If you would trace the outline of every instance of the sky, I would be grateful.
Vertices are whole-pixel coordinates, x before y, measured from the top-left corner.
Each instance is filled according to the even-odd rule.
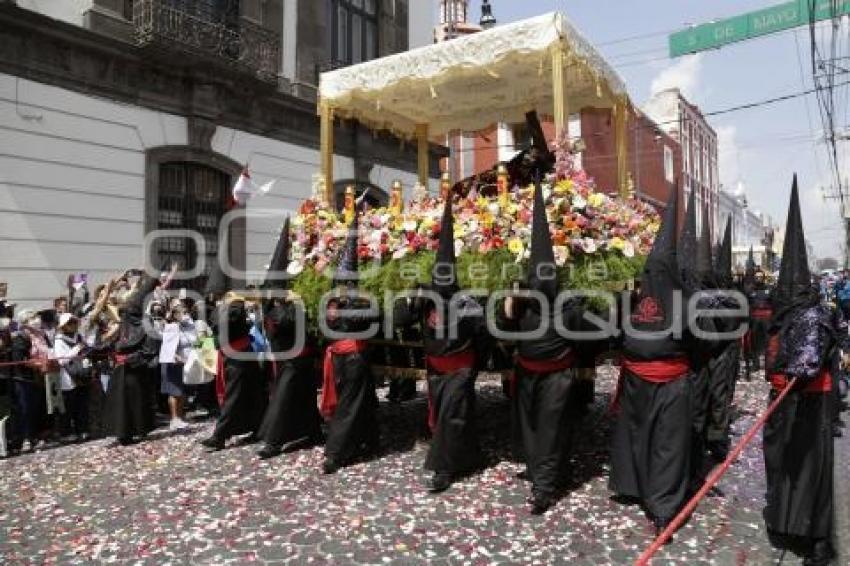
[[[626,81],[633,101],[640,106],[657,90],[678,86],[704,113],[812,89],[809,29],[805,27],[674,60],[668,59],[667,36],[691,23],[698,24],[780,4],[783,0],[649,0],[628,3],[621,0],[491,0],[495,17],[502,24],[557,10],[563,12],[600,51]],[[719,173],[723,187],[731,189],[742,183],[751,209],[771,215],[781,225],[785,220],[793,172],[798,174],[805,232],[818,257],[841,257],[844,234],[838,201],[821,198],[823,193],[833,192],[823,133],[817,101],[813,94],[784,102],[708,118],[718,135],[720,156]],[[842,128],[848,127],[847,110],[850,105],[842,102],[836,122]],[[480,0],[470,1],[470,19],[477,22],[480,15]],[[837,90],[843,102],[850,93],[849,86]],[[850,75],[837,75],[836,83],[850,82]],[[840,146],[842,157],[850,147],[849,140]],[[647,36],[637,40],[621,41],[637,36]]]

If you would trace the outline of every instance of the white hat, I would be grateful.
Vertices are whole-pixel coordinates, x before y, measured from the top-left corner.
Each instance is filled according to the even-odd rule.
[[[76,319],[73,314],[65,312],[61,315],[58,321],[58,328],[62,328],[66,326],[71,321]]]

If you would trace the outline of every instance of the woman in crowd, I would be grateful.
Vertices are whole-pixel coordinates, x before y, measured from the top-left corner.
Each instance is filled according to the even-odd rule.
[[[159,284],[159,280],[146,275],[142,275],[126,299],[120,311],[121,322],[115,349],[114,361],[115,365],[107,393],[107,428],[110,434],[115,436],[120,444],[127,445],[151,431],[154,426],[154,415],[151,409],[148,374],[150,365],[158,356],[158,347],[155,341],[145,329],[144,316],[144,301]]]
[[[170,430],[178,430],[186,428],[188,424],[184,419],[184,408],[185,396],[183,380],[183,373],[184,365],[192,348],[198,340],[193,319],[186,313],[180,300],[175,298],[166,316],[162,332],[163,337],[159,358],[161,373],[161,393],[168,396],[168,401],[170,416]]]
[[[91,376],[91,366],[88,359],[80,357],[84,349],[84,345],[78,332],[79,320],[68,312],[62,314],[59,318],[53,351],[54,357],[59,365],[60,381],[65,411],[62,427],[63,431],[63,441],[68,442],[83,441],[88,439],[88,387]]]
[[[41,437],[47,426],[47,411],[44,384],[44,374],[49,363],[46,348],[42,355],[30,355],[40,350],[34,349],[33,342],[39,339],[33,335],[39,332],[41,320],[38,314],[28,310],[19,312],[16,319],[19,329],[8,334],[9,354],[7,361],[19,363],[9,367],[9,375],[11,382],[14,411],[16,416],[15,447],[27,451],[35,449],[41,441]]]

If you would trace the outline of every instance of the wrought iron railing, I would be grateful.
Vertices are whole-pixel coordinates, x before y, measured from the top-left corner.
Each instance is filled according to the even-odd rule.
[[[209,58],[239,67],[266,81],[276,81],[280,69],[281,57],[281,44],[279,35],[273,31],[238,18],[238,14],[226,8],[233,3],[216,0],[135,0],[133,7],[133,22],[136,42],[140,47],[153,45],[169,48],[178,48],[198,57]]]

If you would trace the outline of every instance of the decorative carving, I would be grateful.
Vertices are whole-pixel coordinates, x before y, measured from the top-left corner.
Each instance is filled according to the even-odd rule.
[[[208,119],[197,116],[193,116],[188,119],[188,135],[189,145],[195,148],[206,151],[212,151],[211,144],[211,140],[217,128],[216,124]]]
[[[178,47],[196,56],[208,57],[231,64],[251,72],[263,81],[276,82],[281,65],[281,42],[278,34],[246,19],[236,22],[225,14],[216,12],[214,3],[204,0],[175,4],[166,0],[136,0],[133,10],[133,20],[136,44],[143,47],[150,45],[171,48]]]

